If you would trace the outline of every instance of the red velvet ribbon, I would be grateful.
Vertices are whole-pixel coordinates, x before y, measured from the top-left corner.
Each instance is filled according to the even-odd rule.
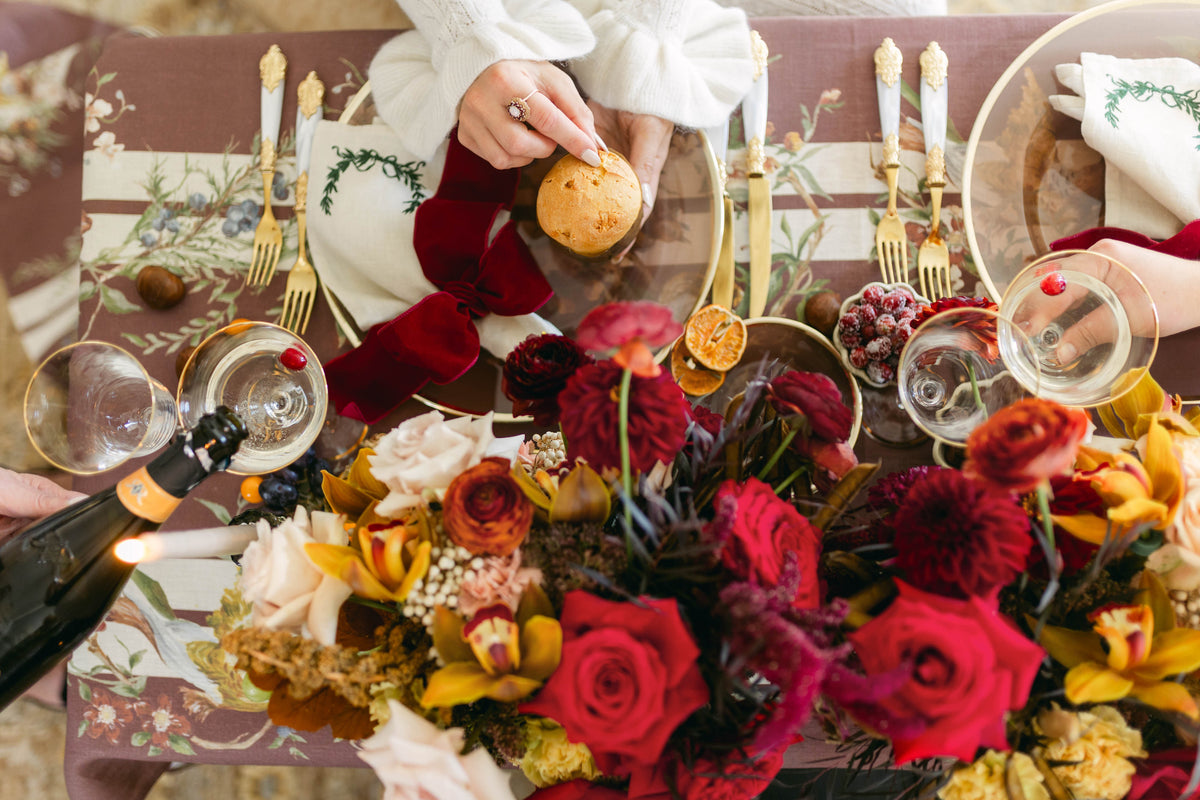
[[[423,273],[439,289],[390,321],[373,326],[360,346],[324,365],[331,399],[341,414],[373,424],[428,383],[445,384],[457,379],[477,361],[481,344],[473,321],[489,313],[511,316],[533,313],[551,297],[552,291],[511,220],[503,225],[489,244],[488,237],[498,214],[512,205],[520,170],[497,170],[459,143],[456,131],[451,134],[443,174],[437,193],[418,207],[414,221],[414,248]]]
[[[1183,227],[1181,231],[1166,240],[1158,241],[1138,232],[1116,227],[1100,227],[1089,229],[1077,234],[1059,239],[1051,243],[1050,250],[1057,251],[1074,249],[1085,250],[1103,239],[1112,239],[1136,245],[1157,252],[1192,260],[1200,260],[1200,220],[1194,220]]]

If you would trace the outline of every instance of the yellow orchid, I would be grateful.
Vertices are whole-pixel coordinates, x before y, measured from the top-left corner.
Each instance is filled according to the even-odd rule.
[[[1072,514],[1057,514],[1052,516],[1054,523],[1077,538],[1098,545],[1103,542],[1111,527],[1113,535],[1119,536],[1136,526],[1148,525],[1153,529],[1165,529],[1173,519],[1182,496],[1182,477],[1179,462],[1174,453],[1170,436],[1162,425],[1152,422],[1147,434],[1146,455],[1144,462],[1125,452],[1110,453],[1082,445],[1076,459],[1074,481],[1088,483],[1105,507],[1105,516],[1099,516],[1085,510]]]
[[[333,512],[344,515],[361,527],[383,520],[374,513],[375,505],[389,494],[389,488],[371,474],[369,459],[374,453],[373,449],[365,447],[360,449],[344,477],[335,475],[327,471],[323,473],[322,492]]]
[[[519,486],[534,504],[540,517],[553,522],[605,522],[611,513],[611,494],[609,486],[599,474],[586,463],[578,463],[562,480],[539,469],[532,477],[519,465],[515,466],[512,473]]]
[[[347,583],[355,595],[381,602],[402,602],[410,592],[415,582],[424,577],[429,568],[432,537],[428,521],[423,512],[416,510],[405,520],[393,523],[376,523],[357,527],[358,547],[320,543],[306,543],[305,552],[320,570]]]
[[[500,604],[480,610],[469,623],[442,605],[435,609],[433,636],[436,649],[446,665],[431,675],[421,702],[425,708],[446,707],[471,703],[484,697],[503,702],[514,702],[536,691],[558,667],[562,648],[562,629],[545,594],[534,584],[523,595],[515,616],[507,606]]]
[[[1069,669],[1064,682],[1067,700],[1075,704],[1110,702],[1129,696],[1163,710],[1177,711],[1193,719],[1200,719],[1200,710],[1195,699],[1183,685],[1166,678],[1200,669],[1200,631],[1175,627],[1175,614],[1163,585],[1153,573],[1143,572],[1144,589],[1139,595],[1137,604],[1106,607],[1092,614],[1093,632],[1086,632],[1051,626],[1044,627],[1041,643],[1050,655]]]

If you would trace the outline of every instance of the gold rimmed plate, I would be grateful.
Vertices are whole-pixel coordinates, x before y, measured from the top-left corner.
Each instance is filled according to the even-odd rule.
[[[1051,242],[1105,224],[1103,158],[1083,141],[1079,122],[1049,108],[1048,96],[1063,92],[1053,73],[1058,64],[1078,62],[1081,52],[1096,52],[1127,58],[1178,56],[1194,60],[1200,59],[1200,0],[1118,0],[1071,16],[1039,37],[1005,70],[984,101],[969,138],[964,165],[962,197],[967,238],[980,276],[994,300],[1002,296],[1009,282],[1026,264],[1048,251]]]
[[[542,178],[561,154],[524,167],[511,215],[555,294],[537,313],[570,337],[588,311],[607,302],[647,299],[668,306],[681,324],[702,305],[711,285],[722,233],[723,215],[718,168],[711,146],[702,132],[676,132],[660,180],[657,199],[631,250],[617,262],[589,260],[574,256],[548,238],[537,225],[535,210],[536,192]],[[417,399],[446,413],[480,415],[494,410],[496,421],[526,421],[511,414],[511,404],[501,391],[502,358],[482,352],[477,363],[455,382],[443,386],[427,385]],[[340,121],[349,124],[368,124],[375,115],[367,84],[349,104]]]

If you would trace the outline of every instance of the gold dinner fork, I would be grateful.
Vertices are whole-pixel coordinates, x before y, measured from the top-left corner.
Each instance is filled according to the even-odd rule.
[[[887,211],[877,224],[875,242],[883,283],[908,282],[907,238],[905,226],[897,211],[897,199],[900,145],[899,138],[902,54],[889,36],[874,52],[877,91],[883,141],[883,162],[886,172],[888,191]]]
[[[920,57],[922,77],[921,86],[921,104],[926,150],[926,178],[931,200],[931,224],[929,234],[918,250],[917,258],[920,292],[926,299],[933,300],[943,299],[953,295],[948,249],[940,234],[940,214],[943,191],[946,181],[946,172],[944,150],[948,116],[947,57],[936,42],[931,42]]]
[[[283,83],[287,62],[279,47],[273,44],[260,60],[261,96],[261,129],[260,168],[263,180],[264,196],[262,217],[255,231],[252,261],[246,284],[254,286],[266,285],[273,277],[282,249],[282,231],[274,216],[271,203],[284,91]]]
[[[312,140],[316,125],[323,116],[323,103],[324,85],[313,70],[298,87],[298,103],[296,129],[297,177],[294,209],[298,228],[298,252],[296,261],[290,269],[286,286],[280,325],[302,336],[305,331],[313,308],[317,286],[317,275],[306,254],[306,208]]]

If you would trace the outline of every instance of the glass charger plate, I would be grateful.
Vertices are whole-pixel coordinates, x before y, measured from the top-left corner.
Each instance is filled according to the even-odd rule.
[[[598,305],[619,300],[652,300],[668,306],[681,324],[702,305],[711,284],[722,232],[723,214],[717,163],[703,132],[676,132],[660,180],[657,200],[631,251],[618,263],[580,259],[561,248],[539,229],[535,212],[536,190],[545,174],[562,153],[524,167],[512,214],[535,259],[555,294],[538,312],[570,337],[586,313]],[[450,385],[426,385],[417,399],[449,414],[483,414],[494,410],[498,421],[526,421],[527,417],[513,418],[511,404],[501,390],[502,360],[484,351],[475,366]],[[346,124],[369,124],[375,115],[367,83],[339,119]]]
[[[992,297],[999,300],[1011,279],[1031,260],[1048,252],[1050,242],[1104,224],[1104,163],[1102,157],[1082,140],[1079,122],[1049,108],[1048,96],[1062,91],[1053,74],[1058,63],[1078,62],[1081,51],[1096,52],[1127,58],[1178,56],[1196,60],[1200,53],[1200,0],[1118,0],[1072,16],[1038,38],[1007,68],[986,98],[973,126],[966,153],[962,195],[966,234],[980,274]]]
[[[724,414],[731,400],[743,391],[748,383],[754,376],[763,360],[774,363],[768,374],[772,377],[787,370],[821,373],[832,378],[853,411],[853,422],[848,442],[852,447],[857,440],[861,427],[863,411],[862,396],[857,383],[828,339],[812,327],[786,318],[763,317],[746,321],[747,335],[747,347],[738,365],[728,372],[724,383],[715,391],[700,398],[688,397],[689,400],[715,413]]]

